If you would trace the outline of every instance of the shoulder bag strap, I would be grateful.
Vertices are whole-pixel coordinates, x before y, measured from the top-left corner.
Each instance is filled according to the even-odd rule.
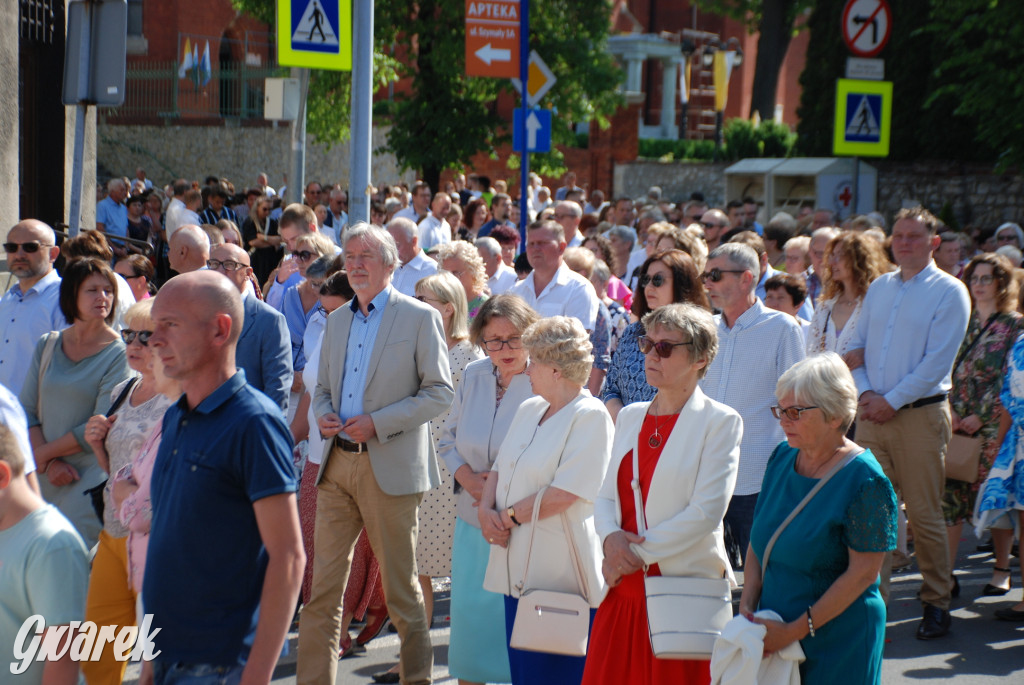
[[[582,571],[582,567],[566,513],[562,512],[560,516],[563,529],[568,543],[570,559],[576,576],[579,591],[583,597],[589,600],[588,586]],[[526,583],[534,539],[537,526],[540,507],[543,496],[549,486],[544,486],[536,494],[530,523],[531,529],[524,566],[522,578],[516,587],[522,594],[526,591]]]
[[[761,566],[762,578],[767,567],[771,552],[778,538],[783,531],[834,475],[865,450],[858,452],[853,452],[835,465],[827,472],[790,513],[777,528],[766,546]]]
[[[952,368],[952,373],[955,373],[958,366],[962,363],[973,348],[980,340],[995,321],[998,316],[998,312],[989,318],[985,325],[975,338],[968,344],[958,356]]]
[[[111,416],[118,410],[128,397],[130,393],[139,380],[139,376],[133,376],[125,385],[122,390],[110,406],[105,416],[109,418]]]

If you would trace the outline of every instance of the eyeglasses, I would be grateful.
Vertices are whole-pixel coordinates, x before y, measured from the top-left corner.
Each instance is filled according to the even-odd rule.
[[[726,225],[715,223],[705,222],[701,221],[700,224],[703,228],[722,228]]]
[[[249,265],[231,260],[223,260],[209,259],[206,263],[208,268],[213,270],[236,271],[240,269],[248,267]]]
[[[153,335],[153,331],[141,330],[137,331],[130,329],[122,329],[121,334],[122,339],[126,345],[130,345],[137,339],[140,344],[144,346],[148,346],[149,339]]]
[[[38,252],[43,247],[53,247],[52,245],[41,243],[38,241],[31,241],[23,243],[5,242],[3,245],[4,251],[9,254],[17,253],[19,246],[26,254],[32,254]]]
[[[314,258],[320,256],[316,253],[311,251],[305,250],[300,251],[296,251],[292,252],[293,258],[303,261],[309,261]]]
[[[776,419],[780,420],[784,417],[792,421],[798,421],[803,413],[806,411],[819,408],[820,407],[814,406],[801,407],[795,406],[789,407],[785,409],[779,406],[772,406],[771,409],[772,414]]]
[[[442,301],[435,298],[431,298],[423,295],[416,295],[414,298],[422,302],[435,302],[439,304],[444,304]]]
[[[645,274],[639,277],[639,287],[644,288],[649,284],[656,288],[660,287],[666,283],[667,279],[664,274],[659,273],[652,276]]]
[[[714,268],[701,274],[701,281],[709,281],[717,283],[721,281],[724,273],[741,274],[746,270],[727,270],[716,268]]]
[[[675,347],[681,346],[692,345],[693,341],[674,343],[667,341],[654,341],[646,336],[639,336],[637,339],[638,346],[642,354],[647,355],[654,349],[658,357],[663,359],[671,356]]]
[[[559,221],[565,219],[571,218],[575,218],[574,215],[568,214],[553,214],[552,216],[554,219]]]
[[[483,340],[482,345],[485,350],[497,352],[502,350],[507,345],[510,350],[516,350],[521,349],[522,346],[521,337],[517,336],[507,339],[502,339],[498,338],[489,340]]]
[[[994,281],[994,277],[991,275],[975,275],[973,273],[969,280],[969,285],[975,285],[979,284],[984,285],[990,285]]]

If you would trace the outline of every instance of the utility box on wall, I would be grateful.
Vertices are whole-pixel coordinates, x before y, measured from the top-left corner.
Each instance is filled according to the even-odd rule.
[[[292,121],[297,118],[299,106],[300,88],[299,80],[292,78],[265,78],[265,109],[264,118],[270,120],[279,120]]]
[[[877,169],[862,162],[857,165],[851,158],[793,158],[785,160],[771,170],[771,203],[766,203],[766,207],[770,207],[769,217],[778,211],[786,211],[796,216],[802,204],[809,203],[815,208],[831,209],[841,221],[855,214],[865,214],[877,209]],[[858,167],[858,182],[854,184],[854,167]]]

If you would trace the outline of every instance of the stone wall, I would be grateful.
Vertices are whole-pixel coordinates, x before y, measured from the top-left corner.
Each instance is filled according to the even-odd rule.
[[[98,148],[97,155],[98,165],[108,173],[134,177],[135,167],[142,166],[155,184],[164,185],[178,177],[199,180],[209,175],[227,178],[239,189],[254,184],[259,171],[267,172],[272,187],[280,187],[290,167],[290,135],[288,127],[160,126],[132,126],[99,124],[97,134]],[[349,186],[349,147],[347,142],[330,147],[317,143],[310,137],[307,142],[305,172],[306,179]],[[414,181],[415,173],[402,173],[395,157],[389,154],[373,154],[371,178],[374,183],[391,183],[399,179]],[[386,130],[375,127],[373,145],[375,150],[385,143]]]
[[[921,204],[938,214],[947,205],[960,225],[995,226],[1006,221],[1024,222],[1024,175],[1017,173],[995,174],[990,165],[953,163],[940,161],[909,163],[867,160],[878,172],[877,208],[889,219],[901,208]],[[703,192],[707,201],[713,206],[724,206],[725,196],[724,170],[732,163],[638,161],[614,165],[614,184],[617,193],[633,197],[642,197],[650,186],[657,185],[662,188],[664,196],[674,201],[686,200],[693,191]]]

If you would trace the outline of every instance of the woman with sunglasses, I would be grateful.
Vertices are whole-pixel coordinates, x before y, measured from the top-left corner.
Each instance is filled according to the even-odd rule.
[[[491,546],[480,533],[476,506],[482,495],[487,476],[519,406],[534,394],[526,372],[528,354],[522,343],[522,334],[540,317],[519,296],[503,294],[487,299],[470,327],[470,340],[484,350],[488,357],[466,366],[438,445],[438,455],[456,481],[456,516],[452,548],[451,631],[448,656],[450,674],[463,685],[479,683],[507,683],[511,681],[506,646],[503,596],[482,589]]]
[[[887,611],[879,590],[879,574],[885,553],[896,548],[897,502],[893,488],[872,453],[845,437],[857,409],[857,390],[850,372],[838,354],[828,352],[799,361],[779,378],[776,388],[777,406],[771,408],[786,436],[770,457],[757,503],[744,569],[744,582],[739,612],[749,620],[765,626],[764,651],[767,656],[799,640],[806,659],[799,667],[802,683],[880,684]],[[823,478],[834,473],[777,537],[765,567],[762,562],[768,543],[780,525]],[[755,611],[774,610],[783,620],[775,621],[753,616]]]
[[[117,261],[114,266],[115,273],[120,275],[127,282],[136,301],[140,302],[151,297],[156,292],[152,284],[155,272],[152,262],[147,258],[141,255],[130,255]]]
[[[153,355],[148,343],[153,327],[150,316],[153,300],[147,299],[134,304],[125,314],[126,328],[121,331],[121,337],[125,344],[128,366],[137,374],[114,387],[109,395],[111,405],[125,394],[112,415],[96,414],[87,421],[84,438],[92,448],[101,467],[110,477],[103,492],[104,505],[103,528],[99,535],[99,543],[93,563],[86,606],[86,620],[102,625],[133,626],[136,619],[136,595],[141,588],[133,586],[129,573],[128,530],[119,520],[113,498],[114,476],[137,456],[153,429],[162,419],[164,412],[176,398],[161,393],[160,383],[154,372]],[[90,683],[116,683],[123,678],[126,662],[116,660],[111,644],[103,650],[99,662],[82,662],[83,673]]]
[[[606,378],[602,398],[614,420],[622,408],[636,402],[652,401],[656,390],[646,382],[644,372],[644,356],[640,351],[636,340],[646,333],[641,319],[660,306],[676,303],[686,303],[696,305],[710,311],[710,303],[691,256],[680,250],[671,250],[666,252],[659,252],[645,261],[641,268],[638,285],[633,297],[632,312],[638,320],[623,331]]]
[[[610,588],[595,616],[583,685],[634,683],[640,685],[710,683],[710,661],[656,659],[649,639],[644,575],[734,579],[724,545],[723,519],[736,481],[742,422],[736,411],[705,396],[697,385],[718,351],[717,324],[708,310],[689,304],[669,304],[644,316],[645,333],[638,338],[638,347],[644,355],[646,380],[657,391],[653,401],[634,403],[622,409],[617,420],[611,460],[595,505],[595,523],[603,548],[602,572]],[[640,536],[633,484],[640,489],[646,532]]]
[[[85,436],[89,416],[106,412],[110,405],[112,389],[130,375],[123,344],[111,325],[115,317],[115,277],[107,263],[96,259],[76,259],[66,265],[60,287],[59,306],[69,326],[62,331],[45,334],[38,342],[19,398],[27,414],[31,442],[43,497],[58,509],[76,528],[89,548],[97,542],[102,525],[86,492],[101,484],[106,476]]]
[[[319,292],[335,255],[333,242],[321,232],[301,235],[296,241],[296,246],[291,256],[295,261],[302,280],[285,291],[282,300],[282,313],[286,319],[291,337],[294,375],[291,406],[296,406],[300,398],[297,394],[302,392],[302,383],[301,372],[305,367],[307,358],[304,352],[304,334],[308,323],[315,312],[319,301]]]

